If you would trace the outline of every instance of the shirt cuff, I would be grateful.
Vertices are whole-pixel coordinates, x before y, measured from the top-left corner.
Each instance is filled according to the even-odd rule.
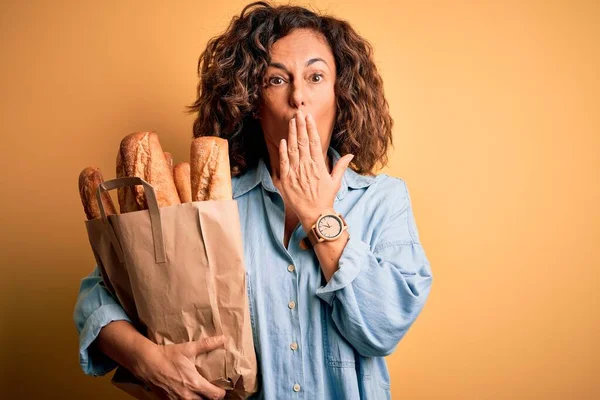
[[[335,297],[335,293],[349,285],[359,274],[364,269],[368,269],[368,261],[365,257],[370,250],[370,246],[353,235],[351,235],[343,250],[339,261],[338,268],[334,273],[326,285],[318,287],[315,294],[332,306]]]
[[[131,322],[131,320],[120,305],[116,304],[108,304],[100,307],[93,312],[86,321],[84,327],[80,333],[79,352],[79,359],[82,370],[86,375],[101,376],[109,372],[118,366],[116,362],[94,346],[93,343],[99,334],[101,329],[112,321],[121,320],[125,320]]]

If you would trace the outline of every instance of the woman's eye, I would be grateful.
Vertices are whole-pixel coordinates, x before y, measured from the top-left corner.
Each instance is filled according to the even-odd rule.
[[[273,77],[269,79],[269,84],[271,85],[278,86],[284,83],[284,80],[280,77]]]
[[[321,82],[323,78],[323,75],[321,74],[313,74],[311,78],[312,82],[317,83]]]

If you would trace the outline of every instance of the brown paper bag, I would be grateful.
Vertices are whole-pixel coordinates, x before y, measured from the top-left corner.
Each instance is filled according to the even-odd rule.
[[[247,293],[242,241],[237,202],[233,200],[191,202],[167,207],[158,207],[153,187],[140,177],[124,177],[105,182],[99,186],[97,194],[102,217],[85,222],[89,240],[106,285],[120,302],[138,329],[154,342],[163,345],[201,340],[206,337],[225,335],[225,348],[198,355],[195,361],[198,372],[210,382],[228,391],[226,398],[246,398],[257,391],[257,364],[253,342]],[[101,192],[132,185],[143,185],[149,210],[106,216],[101,200]],[[138,383],[128,378],[128,371],[116,371],[112,383],[139,399],[155,399]]]

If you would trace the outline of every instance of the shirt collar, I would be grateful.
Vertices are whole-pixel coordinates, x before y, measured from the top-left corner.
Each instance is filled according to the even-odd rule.
[[[260,157],[258,165],[248,170],[237,179],[237,183],[233,190],[233,197],[234,199],[246,193],[261,183],[266,190],[273,192],[278,192],[273,183],[264,159]],[[341,185],[336,197],[339,201],[346,196],[349,188],[356,189],[370,186],[375,180],[377,176],[361,175],[349,168],[347,168],[342,179]],[[328,154],[332,161],[332,165],[335,165],[341,156],[331,145],[328,149]]]

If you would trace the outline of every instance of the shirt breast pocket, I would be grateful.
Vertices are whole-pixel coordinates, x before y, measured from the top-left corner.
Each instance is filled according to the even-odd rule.
[[[355,351],[351,344],[341,335],[331,316],[331,308],[327,305],[323,303],[322,316],[323,338],[325,350],[325,356],[327,364],[332,367],[343,368],[355,368]]]

